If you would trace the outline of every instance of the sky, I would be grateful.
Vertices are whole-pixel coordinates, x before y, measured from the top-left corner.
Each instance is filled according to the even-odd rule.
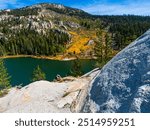
[[[129,14],[150,16],[150,0],[0,0],[0,9],[10,9],[19,8],[35,4],[40,3],[57,3],[72,7],[81,9],[89,13],[99,15],[120,15]]]

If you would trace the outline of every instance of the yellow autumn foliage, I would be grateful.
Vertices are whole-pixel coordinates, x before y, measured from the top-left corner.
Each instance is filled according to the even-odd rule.
[[[70,32],[72,31],[68,32],[72,35],[72,41],[71,46],[67,49],[67,53],[70,53],[81,54],[79,53],[84,52],[91,48],[92,46],[87,45],[88,42],[96,37],[95,32],[82,30],[83,31],[75,32]]]

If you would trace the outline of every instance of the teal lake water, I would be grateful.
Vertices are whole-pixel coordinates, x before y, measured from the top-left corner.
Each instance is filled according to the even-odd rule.
[[[11,77],[11,82],[12,86],[14,86],[22,84],[24,86],[30,83],[31,83],[32,75],[33,71],[37,65],[39,65],[41,69],[45,72],[46,76],[46,78],[48,81],[52,81],[56,76],[58,74],[62,76],[63,77],[69,75],[70,71],[73,61],[64,61],[50,60],[44,59],[26,58],[9,58],[4,60],[6,68],[7,68],[8,72]],[[90,70],[94,69],[95,60],[81,60],[82,67],[82,71],[85,73],[89,72]]]

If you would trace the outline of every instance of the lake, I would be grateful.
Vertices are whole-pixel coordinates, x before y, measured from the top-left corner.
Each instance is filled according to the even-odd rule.
[[[24,86],[30,83],[31,83],[32,75],[34,69],[39,65],[42,70],[46,75],[46,80],[51,81],[55,78],[57,74],[61,75],[63,77],[69,75],[70,71],[73,61],[66,61],[50,60],[44,59],[26,58],[7,58],[9,59],[4,59],[4,62],[9,74],[11,77],[11,82],[12,86],[20,85],[21,84]],[[85,73],[89,72],[90,70],[94,69],[95,60],[89,60],[85,59],[87,60],[81,60],[82,70]]]

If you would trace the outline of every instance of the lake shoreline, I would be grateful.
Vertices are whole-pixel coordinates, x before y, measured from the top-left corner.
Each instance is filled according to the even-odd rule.
[[[28,58],[43,59],[52,60],[65,61],[69,61],[77,59],[76,57],[64,57],[63,55],[51,56],[41,56],[27,55],[11,55],[7,56],[0,56],[0,59],[17,58]],[[83,57],[85,58],[78,58],[83,60],[86,59],[93,60],[96,58],[87,58]]]
[[[28,58],[32,56],[27,56],[21,55],[23,56],[8,56],[3,57],[4,62],[5,66],[6,67],[8,72],[11,77],[11,84],[14,86],[20,84],[26,85],[29,84],[32,78],[33,73],[34,69],[38,66],[40,66],[40,67],[46,75],[46,79],[49,81],[53,81],[58,74],[62,76],[60,77],[65,77],[69,75],[70,75],[70,71],[73,66],[73,60],[68,59],[60,60],[53,60],[52,58],[47,60],[45,57],[36,57]],[[81,58],[80,62],[81,64],[81,68],[84,74],[85,73],[86,73],[93,69],[95,64],[95,60],[82,60]],[[18,57],[22,57],[23,58],[18,58]]]

